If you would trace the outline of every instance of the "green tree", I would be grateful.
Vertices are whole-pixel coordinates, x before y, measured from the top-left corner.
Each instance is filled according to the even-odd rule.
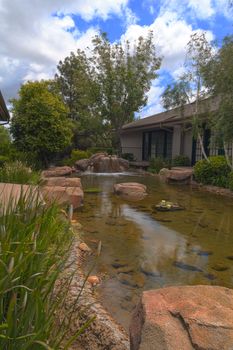
[[[163,106],[167,109],[179,107],[182,115],[184,104],[194,101],[195,106],[192,123],[193,133],[200,143],[202,153],[205,159],[209,161],[204,148],[202,135],[203,133],[203,120],[202,116],[203,112],[203,99],[209,95],[209,92],[204,83],[203,70],[210,61],[213,56],[213,51],[212,47],[207,40],[204,33],[194,33],[191,37],[187,45],[186,59],[185,64],[185,73],[175,82],[174,82],[166,88],[162,96]]]
[[[56,78],[60,85],[63,97],[70,109],[72,115],[76,115],[84,129],[88,126],[88,128],[93,127],[102,140],[106,134],[108,138],[112,136],[112,146],[120,149],[120,133],[123,125],[134,120],[134,116],[147,102],[147,93],[150,88],[152,79],[157,77],[156,71],[160,68],[161,60],[157,55],[153,43],[153,36],[150,31],[147,38],[139,37],[137,41],[132,45],[127,41],[123,43],[111,44],[106,34],[96,36],[93,40],[93,49],[86,53],[77,51],[76,55],[73,53],[62,62],[59,63],[58,70],[59,72]]]
[[[231,159],[229,159],[227,149],[227,144],[231,143],[233,149],[233,59],[233,35],[224,38],[223,43],[220,49],[219,49],[211,60],[203,69],[203,73],[206,85],[213,95],[219,98],[219,108],[217,113],[215,114],[213,122],[215,131],[220,141],[224,146],[225,151],[225,155],[227,159],[228,164],[233,170],[233,154]]]
[[[20,151],[25,152],[31,159],[31,157],[44,166],[47,166],[54,156],[70,145],[72,136],[72,123],[67,119],[68,110],[58,95],[56,95],[50,82],[48,81],[41,81],[39,82],[27,82],[26,84],[22,85],[19,91],[19,98],[12,100],[13,107],[12,111],[13,115],[10,129],[13,136],[15,146]]]

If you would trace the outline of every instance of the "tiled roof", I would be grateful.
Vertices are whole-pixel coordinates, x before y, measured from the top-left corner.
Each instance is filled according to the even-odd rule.
[[[187,119],[193,116],[195,112],[195,102],[188,104],[183,106],[182,114],[180,107],[163,112],[154,115],[141,119],[135,121],[124,125],[122,130],[125,131],[142,127],[150,127],[158,125],[162,123],[166,124],[167,123],[179,121],[183,119]],[[219,99],[213,98],[208,98],[201,101],[200,110],[201,108],[201,115],[208,112],[212,112],[217,110],[219,103]]]

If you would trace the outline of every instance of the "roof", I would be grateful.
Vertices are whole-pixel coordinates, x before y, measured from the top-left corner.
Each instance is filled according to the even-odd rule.
[[[182,113],[181,112],[181,107],[179,107],[163,112],[141,119],[135,121],[124,125],[122,131],[126,131],[134,129],[138,129],[148,127],[152,127],[164,124],[168,125],[168,124],[182,121],[185,119],[190,119],[194,115],[195,111],[195,102],[188,104],[184,105]],[[219,99],[210,97],[212,98],[207,98],[201,101],[200,109],[200,113],[203,114],[209,112],[213,112],[217,110],[219,105]]]
[[[3,97],[1,91],[0,92],[0,121],[4,121],[8,122],[10,120],[10,116],[7,108]]]

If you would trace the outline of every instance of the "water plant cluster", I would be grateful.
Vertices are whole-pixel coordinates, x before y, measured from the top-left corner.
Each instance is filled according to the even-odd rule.
[[[66,342],[67,336],[67,329],[62,308],[67,296],[72,277],[63,278],[64,282],[58,283],[60,275],[67,265],[67,260],[73,235],[68,222],[64,219],[59,208],[55,205],[46,208],[39,197],[35,192],[21,195],[17,204],[12,200],[7,206],[0,208],[0,349],[17,350],[36,349],[68,349],[71,343],[75,339],[79,332]]]

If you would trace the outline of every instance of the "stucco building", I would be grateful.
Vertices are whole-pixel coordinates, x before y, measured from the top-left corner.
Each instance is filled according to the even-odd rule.
[[[132,122],[123,126],[121,138],[122,153],[132,153],[136,161],[147,161],[152,158],[160,157],[170,159],[174,159],[177,155],[182,155],[186,156],[190,159],[190,163],[193,164],[198,160],[202,158],[202,154],[200,144],[193,135],[192,121],[195,110],[195,102],[190,104],[154,115]],[[205,125],[206,120],[210,118],[212,114],[218,109],[219,103],[218,99],[209,98],[202,101],[200,105],[200,114],[203,121],[203,143],[207,156],[222,154],[223,150],[210,143],[210,138],[211,134],[209,129]],[[230,157],[232,151],[230,146],[228,150]]]

